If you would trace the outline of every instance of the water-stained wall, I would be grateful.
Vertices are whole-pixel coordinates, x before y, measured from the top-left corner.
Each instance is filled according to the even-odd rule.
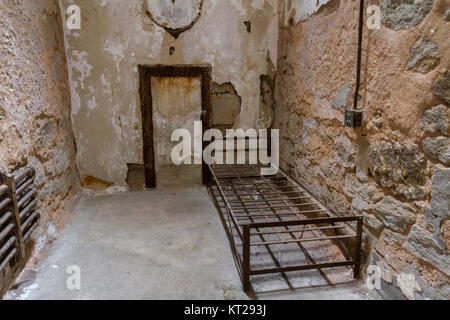
[[[364,216],[365,227],[364,238],[365,263],[381,267],[381,291],[389,297],[416,299],[450,297],[449,213],[450,189],[449,95],[450,81],[449,10],[450,0],[401,1],[366,1],[366,5],[378,5],[381,13],[381,29],[369,30],[364,22],[362,81],[358,106],[364,113],[363,126],[355,130],[344,126],[344,113],[346,108],[353,108],[358,36],[359,1],[342,0],[316,1],[285,0],[280,2],[279,60],[277,65],[275,126],[281,129],[281,165],[339,215],[358,214]]]
[[[126,185],[127,163],[142,164],[143,160],[140,106],[138,91],[138,64],[211,64],[213,82],[218,84],[231,83],[242,100],[240,112],[234,121],[234,126],[248,128],[261,123],[271,123],[270,112],[260,112],[262,100],[261,89],[261,75],[273,74],[277,58],[278,16],[278,0],[207,0],[202,2],[201,15],[187,30],[174,36],[173,32],[169,33],[159,16],[164,10],[153,9],[149,14],[145,0],[79,0],[75,3],[81,8],[81,30],[65,30],[65,39],[72,103],[72,119],[77,145],[77,162],[82,179],[93,177],[120,185]],[[62,15],[66,18],[66,7],[76,2],[69,0],[60,0]],[[190,10],[188,19],[182,25],[196,19],[195,10]],[[171,21],[176,30],[181,20]],[[199,1],[183,1],[195,5]]]
[[[27,253],[33,248],[39,248],[45,239],[48,230],[54,230],[64,215],[62,209],[72,193],[78,181],[75,159],[75,146],[70,117],[70,98],[60,11],[56,0],[42,0],[24,1],[2,0],[0,4],[0,168],[10,173],[28,164],[36,169],[36,179],[34,185],[38,192],[38,206],[41,218],[40,227],[32,235],[32,241],[27,242]],[[0,275],[0,295],[8,286],[14,275],[8,266]]]
[[[186,128],[190,133],[192,139],[202,137],[195,137],[193,125],[194,121],[201,121],[201,113],[202,109],[201,98],[201,77],[152,77],[151,82],[151,87],[153,103],[153,122],[155,164],[156,186],[160,187],[173,189],[178,188],[190,188],[195,185],[202,185],[202,165],[194,165],[194,156],[189,157],[190,163],[179,166],[174,164],[171,159],[172,149],[179,143],[171,141],[172,133],[178,128]],[[190,150],[194,155],[194,144],[192,140]],[[181,160],[188,160],[184,158]]]

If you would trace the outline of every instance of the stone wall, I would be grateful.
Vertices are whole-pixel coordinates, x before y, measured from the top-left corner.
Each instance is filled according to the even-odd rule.
[[[208,64],[212,66],[212,76],[216,91],[224,90],[223,94],[216,92],[216,116],[224,115],[219,126],[233,126],[247,128],[272,123],[272,114],[266,110],[262,115],[261,76],[274,74],[277,57],[278,19],[278,0],[210,0],[206,1],[194,0],[178,2],[171,1],[121,0],[60,0],[62,15],[66,18],[66,8],[75,3],[81,8],[81,30],[65,30],[66,47],[72,102],[72,117],[77,146],[77,161],[81,179],[94,178],[125,187],[128,168],[127,164],[143,165],[142,127],[139,96],[138,65]],[[227,111],[220,104],[220,97],[233,103]]]
[[[33,238],[41,241],[52,226],[59,221],[62,207],[72,190],[77,177],[75,158],[75,147],[70,118],[70,100],[66,67],[66,62],[59,8],[56,0],[35,0],[31,1],[1,0],[0,5],[0,121],[0,167],[6,171],[11,172],[27,164],[33,165],[37,172],[36,184],[39,194],[39,210],[41,214],[40,228],[34,234]],[[0,276],[0,294],[5,289],[12,277],[10,269]],[[29,244],[32,248],[35,239]]]
[[[381,267],[383,293],[387,296],[414,298],[450,298],[450,259],[449,252],[450,151],[448,134],[449,116],[449,63],[450,55],[448,11],[450,4],[449,0],[406,1],[398,2],[382,0],[369,2],[380,6],[382,24],[379,30],[364,30],[362,79],[359,106],[364,112],[363,127],[355,130],[343,126],[344,110],[352,107],[355,84],[359,1],[342,0],[318,1],[315,9],[304,1],[286,0],[279,3],[280,32],[275,95],[276,104],[275,127],[281,128],[281,164],[338,215],[360,214],[365,216],[364,250],[367,264],[377,264]]]

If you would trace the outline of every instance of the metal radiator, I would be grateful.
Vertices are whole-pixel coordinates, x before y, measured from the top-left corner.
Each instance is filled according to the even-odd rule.
[[[17,171],[13,174],[4,173],[0,171],[0,272],[4,270],[8,264],[14,266],[23,260],[25,256],[25,243],[30,237],[31,233],[35,230],[38,225],[40,217],[38,211],[36,211],[37,199],[37,193],[33,186],[35,178],[35,168],[28,166]]]

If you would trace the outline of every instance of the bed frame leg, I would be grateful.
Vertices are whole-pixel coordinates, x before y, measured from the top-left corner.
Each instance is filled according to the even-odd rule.
[[[357,279],[360,277],[361,261],[361,250],[362,242],[363,222],[363,217],[359,217],[357,224],[357,244],[355,252],[355,261],[354,274],[354,278]]]
[[[250,290],[250,236],[250,229],[249,225],[244,225],[243,228],[243,288],[244,292],[248,293]]]

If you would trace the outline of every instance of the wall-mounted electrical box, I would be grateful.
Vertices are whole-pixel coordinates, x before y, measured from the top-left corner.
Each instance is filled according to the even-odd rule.
[[[362,111],[357,110],[353,109],[346,109],[345,114],[345,126],[352,128],[356,128],[361,126],[362,122]]]

